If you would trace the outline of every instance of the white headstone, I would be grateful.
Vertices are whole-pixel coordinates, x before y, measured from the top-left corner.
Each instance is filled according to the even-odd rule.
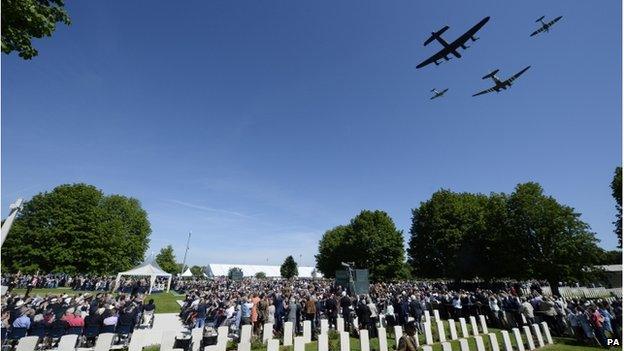
[[[446,337],[445,333],[444,324],[441,320],[437,320],[436,324],[437,324],[438,333],[439,339],[440,342],[444,342],[446,341]],[[436,309],[435,311],[437,311]]]
[[[267,342],[267,351],[279,351],[279,349],[280,343],[278,339],[269,339]],[[323,351],[327,351],[329,350],[325,350]]]
[[[305,342],[305,337],[301,336],[296,336],[294,339],[294,346],[293,351],[305,351],[305,346],[306,340]]]
[[[432,346],[426,345],[425,345],[422,347],[422,351],[433,351],[433,350]]]
[[[424,313],[425,318],[425,322],[430,322],[431,318],[430,313],[428,310],[425,310]]]
[[[347,332],[341,332],[340,335],[340,351],[350,351],[350,344],[349,333]]]
[[[218,328],[217,335],[217,342],[218,350],[221,351],[226,351],[227,344],[228,338],[228,331],[229,331],[227,326],[221,326]]]
[[[395,325],[394,327],[394,331],[396,347],[398,347],[399,341],[403,334],[402,326],[400,325]]]
[[[249,342],[240,342],[237,347],[237,351],[250,351],[251,349],[251,343]]]
[[[321,319],[320,322],[320,334],[327,334],[329,329],[329,323],[327,319]]]
[[[436,321],[440,321],[441,320],[440,317],[439,311],[436,309],[434,309],[433,312],[434,317]]]
[[[523,326],[523,328],[528,344],[529,350],[534,350],[535,348],[535,346],[532,334],[529,326]]]
[[[467,339],[461,338],[460,340],[459,338],[460,350],[463,351],[470,351]]]
[[[327,333],[323,334],[319,334],[317,344],[318,342],[318,351],[328,351],[329,349],[328,344],[329,346],[329,342],[328,335]]]
[[[476,344],[477,348],[477,351],[485,351],[485,347],[482,336],[478,335],[474,337],[475,339]]]
[[[538,324],[533,324],[532,326],[534,334],[537,339],[538,343],[538,347],[540,348],[545,346],[544,340]]]
[[[305,343],[310,343],[312,335],[311,334],[311,322],[310,320],[306,320],[304,321],[303,322],[303,336]]]
[[[541,324],[542,330],[548,344],[553,344],[553,340],[550,333],[549,328],[546,322],[543,322],[539,324]]]
[[[458,338],[458,337],[455,320],[454,322],[453,318],[448,320],[449,324],[449,327],[451,340],[457,340]]]
[[[368,330],[367,330],[364,329],[359,331],[360,337],[360,351],[370,351],[370,344]]]
[[[291,322],[285,322],[284,325],[283,342],[283,346],[289,346],[293,345],[293,323]]]
[[[193,328],[191,332],[192,347],[191,350],[193,351],[197,351],[200,349],[201,341],[202,341],[204,328]],[[130,341],[132,342],[137,333],[133,333],[132,337]],[[59,345],[59,351],[64,349],[62,349]],[[72,344],[72,350],[74,349]],[[143,350],[141,348],[139,351]]]
[[[452,351],[452,350],[450,342],[443,342],[441,343],[442,347],[442,351]]]
[[[479,315],[479,318],[481,326],[482,331],[484,334],[488,334],[488,329],[485,316],[483,315]]]
[[[250,325],[243,325],[241,328],[240,343],[251,343],[252,326]]]
[[[378,333],[378,337],[379,351],[388,351],[388,347],[386,329],[383,327],[379,327],[378,329],[377,327]]]
[[[426,322],[424,323],[425,333],[425,344],[430,345],[431,345],[434,343],[432,333],[431,322]]]
[[[511,341],[509,334],[509,332],[505,330],[501,330],[501,334],[503,339],[503,343],[505,350],[503,351],[513,351],[513,349]]]
[[[355,328],[356,329],[360,328],[359,327],[359,320],[357,316],[353,319],[353,325]]]
[[[218,351],[218,345],[209,345],[204,347],[203,351]],[[276,349],[274,350],[267,350],[270,351],[279,351]],[[133,336],[134,338],[134,335]]]
[[[524,343],[523,342],[522,337],[518,328],[512,328],[512,330],[515,340],[517,348],[520,351],[525,351]]]
[[[476,320],[477,319],[473,316],[471,316],[469,317],[472,331],[473,335],[475,336],[479,335],[479,332]]]
[[[266,342],[273,337],[273,323],[265,323],[263,326],[263,335],[262,337],[263,343]]]
[[[490,346],[492,351],[500,351],[500,350],[496,334],[494,333],[488,333],[489,343],[490,341]]]
[[[344,319],[342,317],[338,317],[337,320],[337,325],[336,330],[339,332],[343,332],[345,328],[345,326]]]
[[[468,331],[465,318],[459,318],[461,331],[462,331],[462,337],[465,338],[469,338],[470,336],[468,332]]]

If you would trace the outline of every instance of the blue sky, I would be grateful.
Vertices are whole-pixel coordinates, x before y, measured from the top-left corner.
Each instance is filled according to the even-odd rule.
[[[151,252],[171,243],[181,261],[188,230],[193,232],[189,263],[280,263],[290,253],[303,265],[313,265],[319,239],[325,230],[346,222],[362,209],[385,209],[408,238],[411,210],[440,188],[473,192],[511,192],[519,182],[536,181],[560,201],[577,209],[607,249],[617,246],[612,223],[616,215],[609,187],[613,170],[621,161],[621,3],[617,1],[391,1],[279,1],[187,1],[173,6],[171,2],[123,1],[68,2],[72,25],[59,27],[53,37],[34,42],[41,54],[30,62],[13,55],[2,57],[2,212],[18,196],[26,198],[62,183],[87,182],[107,192],[137,197],[149,214],[153,232]],[[445,37],[450,42],[486,15],[492,17],[462,59],[417,70],[413,67],[439,49],[439,44],[422,45],[430,32],[449,24]],[[491,85],[480,77],[497,67],[503,79],[528,65],[533,66],[509,91],[472,98],[472,94]],[[550,33],[529,39],[536,17],[565,16]],[[451,88],[443,99],[429,100],[430,88]]]

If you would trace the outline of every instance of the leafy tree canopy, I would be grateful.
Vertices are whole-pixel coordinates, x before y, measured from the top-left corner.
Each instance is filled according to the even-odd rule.
[[[339,226],[326,232],[319,243],[319,252],[316,256],[318,270],[328,277],[333,277],[336,270],[342,269],[341,262],[353,262],[356,268],[368,268],[371,280],[391,279],[408,276],[408,272],[404,266],[404,244],[402,232],[397,230],[392,220],[388,214],[382,211],[373,211],[363,210],[345,226]]]
[[[571,207],[560,204],[552,197],[544,195],[541,186],[536,183],[519,184],[511,195],[499,194],[486,195],[465,193],[455,193],[448,190],[441,190],[433,194],[432,198],[413,210],[411,233],[408,251],[409,261],[416,275],[424,277],[442,277],[460,279],[477,277],[484,278],[512,278],[521,279],[534,278],[547,280],[555,287],[559,281],[572,280],[583,280],[601,255],[601,250],[597,245],[597,240],[589,227]]]
[[[618,247],[622,249],[622,167],[617,167],[614,173],[614,176],[611,183],[612,195],[616,202],[616,208],[617,212],[616,216],[616,220],[614,223],[616,227],[614,230],[618,238]]]
[[[285,278],[289,279],[298,276],[298,266],[293,257],[292,256],[288,256],[283,263],[280,268],[280,273],[283,278]]]
[[[265,272],[258,272],[255,274],[255,278],[258,279],[266,279],[266,277],[267,277]]]
[[[119,195],[106,196],[96,187],[85,184],[70,184],[57,186],[51,192],[39,193],[26,203],[15,221],[2,249],[2,264],[7,271],[34,272],[38,270],[45,272],[111,274],[128,269],[142,262],[151,231],[146,212],[142,209],[139,200]]]
[[[204,268],[196,265],[190,268],[191,272],[192,273],[194,277],[201,278],[203,277]]]
[[[58,22],[70,25],[70,20],[64,8],[64,4],[63,0],[2,0],[1,29],[2,33],[1,44],[2,52],[6,54],[17,51],[20,57],[28,59],[38,55],[38,51],[32,45],[32,39],[37,38],[50,37],[55,30]]]
[[[171,274],[176,274],[181,273],[182,265],[177,263],[175,257],[174,251],[172,245],[167,246],[162,248],[156,257],[156,261],[159,266],[165,271]]]

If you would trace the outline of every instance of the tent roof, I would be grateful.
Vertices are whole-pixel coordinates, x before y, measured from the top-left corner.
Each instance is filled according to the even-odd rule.
[[[234,267],[240,268],[243,272],[243,276],[248,277],[252,277],[259,272],[264,272],[267,277],[281,277],[280,266],[260,265],[227,264],[209,264],[206,268],[207,276],[227,276],[230,269]],[[307,278],[313,277],[313,272],[316,268],[312,267],[298,266],[298,277]]]
[[[124,272],[118,273],[121,275],[125,275],[148,276],[166,276],[170,277],[172,275],[166,272],[160,268],[158,264],[154,261],[149,262],[147,261],[134,268]]]
[[[187,267],[187,268],[184,273],[181,274],[182,277],[192,277],[193,275],[190,269],[190,268]]]

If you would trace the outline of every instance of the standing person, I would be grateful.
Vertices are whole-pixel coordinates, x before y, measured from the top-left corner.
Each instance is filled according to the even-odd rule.
[[[204,328],[207,315],[208,306],[205,299],[201,299],[197,306],[196,307],[196,311],[195,328]]]
[[[327,314],[328,322],[329,326],[335,328],[337,328],[336,323],[338,310],[337,309],[337,305],[335,297],[333,293],[331,293],[331,295],[325,299],[324,304],[325,302],[325,310]]]
[[[371,338],[376,338],[377,336],[377,330],[376,326],[377,324],[377,320],[379,317],[377,307],[372,301],[370,297],[368,297],[367,302],[368,302],[367,306],[369,310],[370,314],[369,322],[368,326],[369,334]]]
[[[522,315],[524,315],[524,316],[527,321],[529,326],[533,325],[535,323],[534,314],[534,309],[532,305],[526,298],[522,298],[521,311]]]
[[[416,330],[415,325],[413,321],[406,323],[404,334],[400,337],[398,346],[396,351],[417,351],[418,348],[415,339]]]
[[[351,326],[350,311],[351,306],[352,302],[350,298],[347,295],[346,291],[342,291],[342,296],[340,300],[340,304],[342,315],[345,325],[345,330],[349,330],[350,326]]]
[[[252,301],[251,303],[251,298],[247,297],[248,298],[243,298],[243,300],[241,306],[241,317],[242,325],[251,325],[251,313],[253,305]]]
[[[264,323],[268,323],[268,313],[269,301],[267,297],[266,297],[264,293],[263,293],[258,297],[260,298],[257,309],[258,311],[258,318],[257,322],[259,326],[259,330],[262,330]]]
[[[317,310],[316,307],[316,299],[313,294],[309,294],[305,304],[305,319],[309,321],[310,321],[312,328],[312,338],[316,337],[315,336],[314,320],[315,320]]]
[[[259,317],[258,309],[258,305],[260,301],[260,299],[256,293],[254,293],[251,298],[250,301],[252,303],[251,312],[251,319],[253,334],[257,336],[260,329],[260,323],[258,323]]]
[[[282,331],[283,325],[283,318],[285,314],[285,303],[280,292],[279,292],[274,295],[273,303],[275,311],[274,316],[274,328],[278,333]]]
[[[594,330],[594,333],[599,342],[602,347],[607,347],[607,342],[606,337],[604,331],[604,327],[603,325],[604,319],[596,307],[590,305],[589,309],[590,316],[590,322]]]

